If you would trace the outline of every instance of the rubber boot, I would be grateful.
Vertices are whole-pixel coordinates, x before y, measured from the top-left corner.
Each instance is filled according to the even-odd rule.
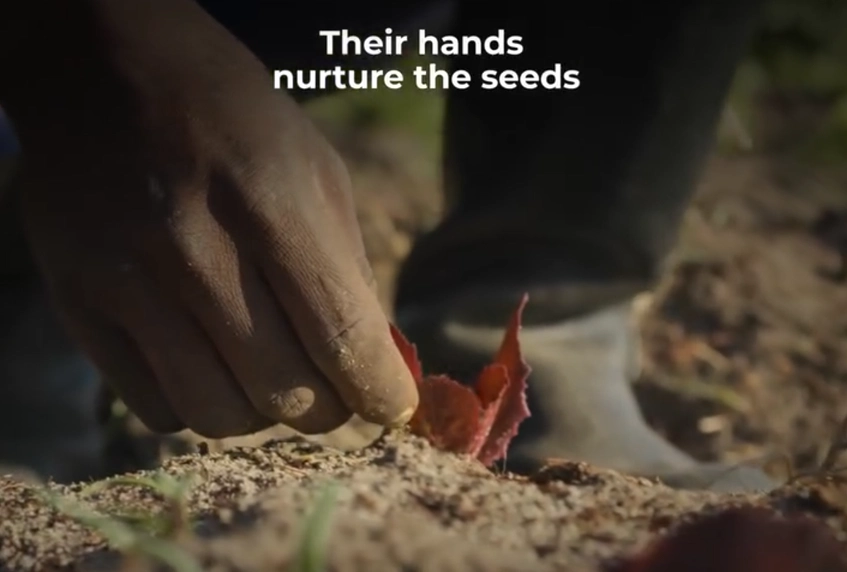
[[[445,127],[444,181],[449,211],[441,225],[416,243],[398,281],[396,305],[398,324],[418,347],[426,367],[470,382],[496,351],[509,316],[524,291],[530,295],[521,336],[523,352],[534,371],[529,381],[529,403],[533,416],[523,424],[509,456],[508,467],[521,471],[533,470],[552,456],[581,460],[641,475],[656,476],[677,487],[759,490],[770,483],[760,471],[699,464],[652,431],[643,420],[630,386],[635,337],[630,327],[628,306],[636,295],[651,288],[662,271],[709,151],[732,77],[756,22],[758,0],[696,0],[634,4],[623,0],[568,3],[565,33],[559,5],[531,1],[520,6],[459,4],[454,34],[488,36],[502,29],[523,39],[523,54],[508,57],[462,56],[451,59],[451,67],[468,71],[472,77],[511,70],[579,69],[581,84],[577,90],[471,88],[448,91]]]
[[[762,490],[773,485],[760,471],[744,467],[730,467],[718,464],[700,464],[655,433],[645,422],[631,388],[631,382],[638,369],[638,336],[635,330],[629,304],[618,304],[579,318],[546,323],[532,322],[524,326],[520,334],[521,349],[532,371],[528,384],[528,401],[531,417],[524,422],[510,448],[505,465],[508,470],[520,473],[532,473],[552,458],[587,461],[596,465],[642,476],[657,477],[671,486],[720,490]],[[520,294],[502,295],[500,312],[492,312],[493,300],[484,292],[470,292],[444,304],[401,311],[397,317],[398,324],[417,345],[421,361],[433,372],[446,372],[463,381],[471,381],[496,352],[502,339],[508,314],[516,307]],[[474,319],[476,300],[485,299],[486,312],[491,319]],[[537,314],[545,311],[530,299],[527,309]],[[493,324],[494,315],[501,326]]]

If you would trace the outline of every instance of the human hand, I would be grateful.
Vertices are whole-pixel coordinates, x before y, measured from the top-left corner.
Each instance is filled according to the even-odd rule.
[[[350,180],[341,160],[289,97],[273,91],[266,69],[192,2],[170,0],[161,3],[102,2],[101,20],[110,24],[102,33],[111,49],[76,59],[79,88],[48,113],[23,112],[20,133],[25,159],[21,192],[22,213],[30,243],[68,329],[128,405],[152,429],[165,433],[187,427],[211,439],[250,433],[279,422],[305,433],[324,433],[345,423],[353,412],[368,421],[386,425],[405,423],[418,403],[415,385],[391,338],[387,320],[378,303],[350,195]]]

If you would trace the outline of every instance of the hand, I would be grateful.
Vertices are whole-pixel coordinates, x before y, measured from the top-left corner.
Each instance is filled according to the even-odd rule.
[[[22,212],[29,240],[68,329],[131,408],[153,431],[170,432],[186,427],[213,439],[249,433],[279,422],[305,433],[327,432],[346,422],[352,413],[385,426],[407,421],[417,404],[417,389],[389,334],[388,322],[378,303],[350,195],[350,180],[341,160],[291,100],[273,89],[269,75],[257,60],[190,1],[144,2],[98,2],[107,50],[76,58],[77,89],[47,114],[21,113],[21,138],[25,156]]]

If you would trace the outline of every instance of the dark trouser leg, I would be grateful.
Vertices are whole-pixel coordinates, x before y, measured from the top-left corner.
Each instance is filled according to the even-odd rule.
[[[449,92],[446,126],[445,183],[453,209],[442,225],[416,246],[401,276],[398,292],[398,320],[418,346],[427,365],[465,378],[496,350],[501,330],[522,292],[531,293],[521,342],[534,373],[529,383],[532,418],[523,426],[512,453],[510,467],[530,469],[550,456],[578,458],[625,470],[674,478],[691,474],[679,484],[703,484],[701,468],[646,427],[626,381],[632,338],[628,333],[628,301],[652,284],[670,247],[708,151],[732,75],[756,17],[756,0],[695,0],[679,2],[635,3],[618,0],[597,0],[566,5],[532,2],[519,6],[489,4],[483,9],[468,1],[460,7],[457,33],[481,35],[501,29],[524,36],[525,55],[518,57],[459,57],[452,64],[477,76],[485,69],[547,70],[557,63],[580,70],[581,87],[575,91],[475,90]]]
[[[351,34],[363,37],[370,35],[383,36],[387,27],[395,34],[405,34],[414,37],[414,30],[422,27],[435,32],[447,23],[452,12],[453,0],[411,0],[404,2],[389,0],[369,0],[353,2],[342,2],[314,0],[296,6],[274,0],[197,0],[199,4],[241,41],[271,69],[327,69],[337,65],[347,69],[371,69],[386,64],[389,57],[360,56],[335,54],[329,56],[325,50],[325,39],[319,36],[319,31],[347,29]],[[291,94],[298,100],[306,100],[324,94],[318,91],[296,91]]]

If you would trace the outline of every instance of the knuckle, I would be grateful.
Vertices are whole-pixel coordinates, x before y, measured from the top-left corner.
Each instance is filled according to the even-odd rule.
[[[346,164],[338,152],[329,147],[319,170],[321,176],[320,180],[327,188],[339,191],[345,191],[352,188],[352,179]]]
[[[208,237],[210,236],[208,225],[202,224],[200,220],[203,217],[181,216],[177,218],[172,218],[167,221],[165,232],[161,235],[153,237],[154,245],[156,241],[163,242],[166,247],[192,259],[197,258],[204,254],[209,245]]]
[[[345,357],[352,359],[352,351],[356,347],[358,339],[365,333],[365,327],[366,321],[364,315],[357,315],[352,318],[331,329],[330,334],[324,343],[324,345],[331,355],[341,358]]]
[[[293,206],[297,191],[302,185],[292,184],[292,173],[287,169],[274,163],[268,163],[261,166],[251,165],[245,168],[240,169],[238,174],[230,176],[224,184],[220,183],[213,185],[212,193],[220,198],[223,204],[223,196],[227,195],[226,203],[233,206],[241,205],[247,212],[258,216],[276,214],[290,210]]]

